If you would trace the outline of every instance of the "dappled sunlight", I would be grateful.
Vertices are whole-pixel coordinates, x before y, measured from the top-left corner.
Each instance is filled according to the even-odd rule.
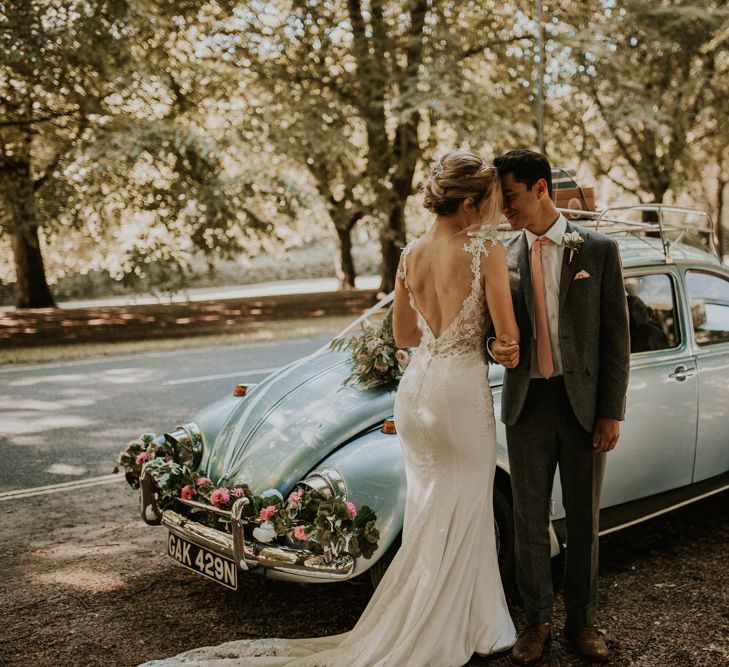
[[[56,562],[64,560],[71,560],[96,556],[109,555],[116,555],[138,550],[138,547],[133,544],[129,543],[93,544],[86,546],[81,546],[77,544],[67,544],[60,545],[46,548],[36,549],[31,555],[35,558],[46,559]]]
[[[145,368],[127,368],[123,369],[111,369],[103,373],[99,374],[98,379],[100,381],[112,384],[135,384],[150,381],[157,372],[156,370]]]
[[[85,378],[85,374],[57,374],[42,376],[22,377],[7,383],[7,386],[14,387],[23,387],[53,384],[61,384],[66,383],[73,384],[78,383]]]
[[[81,384],[85,386],[102,383],[115,384],[128,384],[151,381],[159,371],[154,369],[138,367],[131,367],[119,369],[109,369],[105,371],[98,371],[91,373],[73,373],[44,375],[19,378],[8,383],[12,387],[25,387],[42,385],[65,384]]]
[[[12,438],[12,436],[34,434],[61,428],[82,428],[92,426],[96,421],[80,416],[55,414],[47,416],[39,416],[35,413],[13,411],[6,413],[0,413],[1,426],[0,430],[4,436]]]
[[[118,574],[99,571],[91,568],[81,568],[76,566],[50,572],[45,572],[34,577],[30,580],[42,584],[62,585],[70,587],[78,591],[91,592],[108,592],[126,587],[126,581]]]
[[[11,410],[14,412],[20,410],[49,412],[63,410],[73,407],[87,407],[93,405],[95,401],[89,398],[85,399],[79,398],[60,401],[46,400],[20,399],[4,395],[0,396],[0,411],[7,410]]]
[[[93,406],[96,401],[87,390],[81,394],[76,392],[66,398],[56,396],[54,400],[42,400],[30,398],[18,398],[8,394],[0,394],[0,433],[7,438],[10,444],[22,446],[48,445],[46,437],[36,435],[47,433],[60,429],[79,429],[94,425],[96,420],[78,413],[74,415],[74,411]]]
[[[17,446],[26,447],[34,447],[43,446],[47,444],[44,436],[42,435],[32,434],[34,435],[14,435],[11,442],[7,443]]]
[[[47,473],[57,475],[80,476],[87,472],[87,468],[61,463],[55,463],[45,470]]]

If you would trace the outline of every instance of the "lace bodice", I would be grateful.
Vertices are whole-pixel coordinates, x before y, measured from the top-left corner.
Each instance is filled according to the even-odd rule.
[[[446,356],[470,353],[476,351],[483,352],[485,335],[490,322],[485,302],[485,296],[481,281],[480,261],[482,256],[488,256],[489,252],[487,245],[488,239],[479,236],[469,239],[463,246],[463,250],[471,255],[471,264],[472,278],[470,292],[464,300],[461,309],[456,317],[440,336],[436,337],[418,307],[407,280],[407,260],[416,240],[410,242],[402,252],[402,269],[398,274],[407,290],[411,307],[418,313],[418,321],[422,336],[419,351],[424,351],[433,356]]]

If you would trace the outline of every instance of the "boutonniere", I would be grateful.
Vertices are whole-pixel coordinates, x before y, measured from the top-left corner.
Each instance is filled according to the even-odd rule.
[[[564,233],[563,239],[563,243],[570,252],[568,263],[571,264],[573,260],[574,255],[579,252],[584,242],[584,240],[577,231]]]

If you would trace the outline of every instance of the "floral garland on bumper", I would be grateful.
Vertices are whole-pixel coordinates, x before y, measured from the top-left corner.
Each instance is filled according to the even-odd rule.
[[[177,499],[197,502],[217,509],[230,510],[239,497],[247,497],[251,505],[250,523],[255,525],[251,535],[259,542],[268,543],[277,538],[286,538],[324,556],[326,560],[345,554],[357,557],[370,558],[377,549],[380,534],[375,526],[377,518],[375,512],[367,506],[357,507],[351,502],[329,497],[315,490],[296,486],[286,498],[276,489],[270,489],[259,495],[253,494],[247,485],[228,486],[215,484],[209,477],[175,461],[172,445],[148,432],[130,443],[120,453],[118,460],[127,480],[134,489],[139,487],[142,468],[155,480],[158,492],[158,501],[163,509],[172,506]],[[217,529],[230,531],[230,519],[222,514],[191,506],[190,513],[199,521]]]

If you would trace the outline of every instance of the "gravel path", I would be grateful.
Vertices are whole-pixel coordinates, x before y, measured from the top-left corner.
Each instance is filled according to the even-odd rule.
[[[280,583],[253,576],[242,576],[239,592],[231,592],[176,565],[163,555],[165,535],[163,528],[149,528],[137,519],[136,494],[122,482],[75,491],[0,503],[0,533],[4,538],[0,557],[0,665],[133,665],[194,647],[236,639],[276,636],[310,636],[343,632],[352,626],[368,601],[371,591],[368,579],[339,584],[305,586]],[[651,667],[725,667],[729,660],[729,496],[725,493],[602,539],[600,628],[604,630],[612,652],[612,665]],[[555,614],[556,638],[541,665],[583,665],[560,635],[564,612],[560,600]],[[510,666],[507,656],[475,660],[470,665]],[[560,588],[561,558],[554,561],[555,587]],[[513,610],[517,625],[523,620],[515,604]]]

